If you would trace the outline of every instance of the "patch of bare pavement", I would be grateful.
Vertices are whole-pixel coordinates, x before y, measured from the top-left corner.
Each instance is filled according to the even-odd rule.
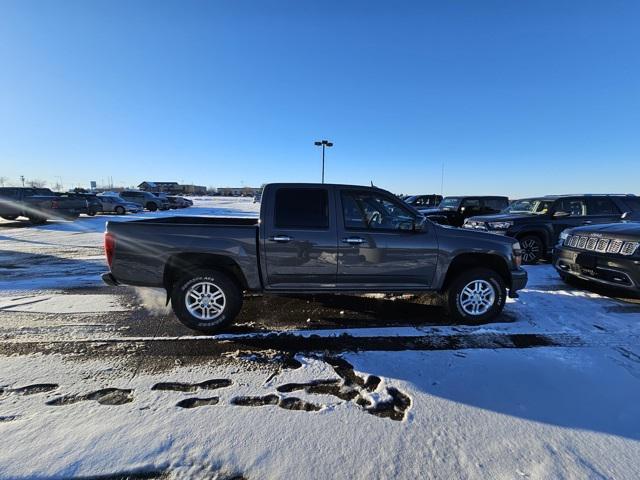
[[[0,320],[12,316],[12,322],[4,322],[1,329],[0,354],[8,355],[37,353],[70,355],[74,358],[121,355],[154,357],[154,362],[162,363],[161,357],[174,358],[178,357],[190,362],[198,361],[199,356],[208,361],[238,351],[262,352],[275,350],[284,354],[282,358],[291,358],[296,353],[362,351],[440,350],[523,348],[585,345],[579,336],[570,334],[504,333],[430,333],[429,327],[452,326],[440,307],[432,305],[429,298],[417,297],[399,298],[344,295],[301,297],[248,296],[236,324],[222,335],[210,336],[195,334],[179,323],[169,308],[164,305],[164,295],[160,292],[154,292],[141,299],[133,288],[102,288],[68,289],[61,294],[88,295],[102,294],[117,296],[122,304],[130,306],[130,310],[88,315],[0,311]],[[390,331],[390,335],[353,335],[339,332],[345,329],[381,328],[410,327],[424,329],[424,334],[403,335]],[[515,320],[505,313],[501,323],[508,324]],[[153,362],[145,360],[143,368],[148,368]],[[78,334],[77,329],[84,326],[88,328]],[[331,331],[331,335],[319,335],[323,331]],[[17,328],[7,328],[13,322]]]

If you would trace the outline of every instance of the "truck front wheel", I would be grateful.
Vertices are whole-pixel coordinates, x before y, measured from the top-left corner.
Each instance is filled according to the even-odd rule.
[[[224,273],[217,270],[204,270],[191,273],[180,278],[173,286],[171,297],[173,310],[180,321],[189,328],[198,331],[208,333],[214,333],[218,332],[231,323],[240,311],[243,300],[242,292],[234,280]]]
[[[476,324],[486,322],[494,318],[502,312],[506,298],[506,289],[504,281],[498,273],[492,270],[483,268],[477,268],[459,274],[451,283],[447,292],[447,310],[449,315],[457,321],[464,323],[471,323]]]

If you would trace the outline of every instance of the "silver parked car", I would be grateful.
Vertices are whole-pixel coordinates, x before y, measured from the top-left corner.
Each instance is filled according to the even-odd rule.
[[[142,205],[133,202],[129,202],[120,197],[100,195],[96,197],[100,200],[102,207],[102,213],[114,213],[118,214],[135,213],[142,211]]]

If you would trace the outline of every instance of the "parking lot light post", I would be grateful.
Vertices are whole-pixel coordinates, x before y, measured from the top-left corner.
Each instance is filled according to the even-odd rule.
[[[320,141],[316,141],[313,143],[317,146],[322,146],[322,183],[324,183],[325,158],[325,148],[332,147],[334,143],[327,141],[329,140],[322,140]]]

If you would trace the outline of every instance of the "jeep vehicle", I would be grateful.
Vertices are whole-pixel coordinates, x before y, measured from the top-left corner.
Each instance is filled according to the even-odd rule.
[[[560,235],[560,240],[553,252],[553,265],[563,279],[577,278],[626,290],[640,295],[640,223],[634,222],[617,223],[579,227],[565,230]]]
[[[415,208],[435,208],[439,205],[443,198],[441,195],[433,194],[428,195],[414,195],[404,198],[405,202]]]
[[[126,201],[141,205],[145,209],[150,211],[165,210],[169,210],[169,203],[167,199],[154,195],[153,193],[135,190],[126,190],[128,191],[123,191],[118,195]]]
[[[497,213],[508,207],[509,201],[507,197],[497,196],[458,196],[454,197],[445,197],[436,208],[427,209],[421,208],[417,208],[421,213],[431,220],[437,223],[458,227],[462,226],[466,218],[473,216]]]
[[[502,213],[497,215],[472,217],[467,219],[464,228],[493,232],[519,239],[523,253],[523,262],[527,264],[535,264],[541,259],[549,255],[561,232],[568,228],[584,225],[620,222],[624,213],[629,220],[640,215],[640,198],[634,195],[594,194],[572,194],[540,197],[516,200]]]
[[[526,285],[527,275],[520,265],[521,257],[519,244],[511,238],[436,225],[389,192],[373,187],[320,184],[269,184],[264,188],[259,218],[171,217],[125,222],[108,222],[105,235],[105,251],[110,271],[101,277],[107,283],[164,288],[179,320],[192,329],[208,332],[218,331],[231,322],[241,309],[244,291],[280,294],[363,292],[435,292],[455,320],[476,323],[490,320],[502,311],[508,290],[511,295]]]
[[[14,220],[20,217],[25,217],[35,224],[43,223],[50,219],[74,219],[87,209],[87,202],[83,199],[74,198],[70,195],[55,193],[46,188],[10,187],[1,187],[0,192],[0,217],[9,220]]]

